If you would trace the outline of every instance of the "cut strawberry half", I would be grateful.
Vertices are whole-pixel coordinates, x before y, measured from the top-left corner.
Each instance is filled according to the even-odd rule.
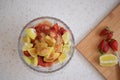
[[[115,39],[111,39],[109,43],[109,44],[113,51],[118,51],[118,43]]]
[[[31,56],[29,52],[27,51],[25,51],[23,52],[25,56],[30,57]]]

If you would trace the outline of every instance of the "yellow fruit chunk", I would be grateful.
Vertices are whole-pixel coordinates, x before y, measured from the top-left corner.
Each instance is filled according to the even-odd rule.
[[[28,51],[32,57],[36,57],[37,56],[37,52],[36,48],[29,48]]]
[[[26,34],[23,38],[23,42],[26,43],[30,43],[31,41],[31,40]]]
[[[36,57],[38,56],[34,57],[33,61],[33,65],[36,66],[38,65],[38,57]]]
[[[31,64],[31,58],[27,57],[28,56],[23,55],[23,58],[27,64]]]
[[[52,62],[58,58],[60,54],[61,53],[51,53],[49,57],[45,57],[44,60],[46,62]]]
[[[70,45],[69,44],[65,44],[64,46],[63,44],[63,50],[62,51],[63,53],[67,53],[70,49]]]
[[[67,56],[65,53],[63,53],[59,56],[58,60],[60,63],[64,62]]]
[[[31,39],[35,39],[37,35],[35,29],[31,28],[27,28],[29,29],[26,29],[26,33],[28,37],[29,36]]]
[[[55,39],[50,37],[51,36],[47,36],[46,35],[45,40],[48,44],[50,46],[54,46],[56,42],[56,40]]]
[[[38,53],[39,56],[45,56],[43,57],[48,56],[52,53],[52,52],[54,48],[52,47],[48,47],[44,49],[43,49],[39,52]]]
[[[69,32],[65,32],[62,36],[62,38],[65,44],[68,43],[68,42],[70,38]]]
[[[58,52],[62,52],[63,44],[58,44],[60,45],[55,45],[55,51]]]
[[[113,66],[117,64],[118,62],[118,60],[116,56],[112,54],[105,54],[101,56],[100,57],[100,65],[103,66]]]
[[[23,48],[22,46],[22,51],[26,51],[27,50],[33,46],[33,44],[29,43],[24,43]]]

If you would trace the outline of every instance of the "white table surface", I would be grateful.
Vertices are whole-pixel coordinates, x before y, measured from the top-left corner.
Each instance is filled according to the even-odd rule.
[[[17,50],[17,43],[19,34],[24,25],[33,19],[42,16],[52,16],[60,19],[64,21],[71,29],[74,34],[75,42],[76,44],[85,37],[88,33],[94,29],[97,24],[119,3],[119,0],[0,0],[0,80],[104,80],[104,78],[88,61],[76,50],[72,59],[68,65],[59,71],[49,74],[44,74],[36,72],[30,69],[24,65],[19,56]]]

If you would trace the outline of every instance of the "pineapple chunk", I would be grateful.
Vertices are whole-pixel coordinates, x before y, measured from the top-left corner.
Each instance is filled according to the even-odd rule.
[[[68,42],[70,38],[69,32],[65,32],[62,36],[62,38],[65,44],[68,43]]]
[[[37,35],[35,29],[31,28],[27,28],[29,29],[26,29],[26,33],[31,39],[35,39]]]
[[[64,53],[63,53],[59,56],[58,60],[61,64],[62,63],[66,60],[67,55]]]
[[[38,53],[39,56],[45,56],[43,57],[48,56],[49,56],[53,50],[55,48],[51,47],[46,47],[48,48],[45,48],[39,52]]]
[[[47,36],[46,35],[45,40],[48,44],[50,46],[54,46],[56,42],[56,40],[55,39],[50,37],[51,36]]]
[[[37,56],[37,52],[36,48],[29,48],[28,51],[32,57],[36,57]]]
[[[23,55],[23,58],[27,64],[31,64],[31,58],[27,57],[28,56]]]
[[[26,34],[23,38],[23,42],[26,43],[30,43],[31,41],[31,40]]]
[[[33,46],[33,44],[29,43],[24,43],[23,48],[22,46],[22,51],[26,51],[27,50]]]
[[[55,45],[55,51],[58,52],[62,52],[63,44],[58,44],[60,45]]]

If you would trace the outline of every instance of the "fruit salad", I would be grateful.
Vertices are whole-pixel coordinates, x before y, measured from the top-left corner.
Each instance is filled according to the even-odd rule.
[[[63,63],[66,60],[68,52],[69,52],[71,44],[70,43],[70,37],[69,30],[68,32],[65,28],[61,27],[58,23],[53,24],[49,21],[44,21],[34,26],[32,26],[28,28],[26,28],[25,33],[25,34],[22,39],[23,43],[22,49],[23,53],[23,58],[27,64],[35,66],[50,67],[55,64],[59,63]]]

